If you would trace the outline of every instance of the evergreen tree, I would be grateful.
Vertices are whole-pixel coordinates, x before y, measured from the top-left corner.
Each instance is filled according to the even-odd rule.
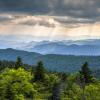
[[[81,74],[82,74],[85,81],[85,83],[89,83],[92,82],[92,75],[90,70],[88,66],[88,64],[89,63],[85,62],[82,67],[80,73]]]
[[[61,76],[61,81],[64,82],[65,82],[68,76],[66,73],[62,73]]]
[[[23,67],[23,63],[21,58],[19,57],[17,57],[17,59],[15,63],[15,69],[18,69],[19,67]]]
[[[82,98],[80,99],[85,100],[86,100],[85,92],[86,82],[85,84],[85,79],[83,74],[79,73],[79,75],[77,77],[77,82],[82,90]]]
[[[44,66],[42,62],[43,61],[39,61],[37,64],[35,71],[35,73],[34,77],[35,81],[39,81],[43,82],[45,77],[45,71]]]
[[[61,83],[55,83],[52,90],[52,95],[50,99],[51,100],[61,100],[61,93],[62,89],[61,91],[62,86],[61,88]]]

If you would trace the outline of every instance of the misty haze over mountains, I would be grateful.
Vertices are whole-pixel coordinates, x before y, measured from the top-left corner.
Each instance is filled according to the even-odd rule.
[[[89,40],[81,40],[73,41],[69,40],[57,41],[43,41],[37,42],[33,41],[25,44],[24,46],[20,47],[19,47],[16,49],[26,50],[28,51],[35,52],[43,54],[56,54],[71,55],[100,55],[100,47],[99,43],[100,45],[100,41],[99,39],[97,40],[93,39],[95,40],[91,40],[91,39]]]
[[[98,39],[91,39],[87,40],[79,40],[75,41],[69,40],[57,41],[59,40],[51,41],[33,41],[27,42],[13,40],[13,41],[4,40],[0,40],[0,60],[4,60],[15,61],[18,56],[20,56],[22,58],[23,62],[32,65],[37,63],[37,62],[42,60],[47,69],[51,70],[62,71],[74,72],[80,69],[81,65],[86,61],[90,63],[89,64],[92,70],[99,69],[100,65],[100,40]],[[7,48],[9,49],[6,49]]]
[[[12,41],[6,42],[8,41],[4,42],[0,42],[0,48],[12,48],[22,50],[33,52],[36,52],[42,54],[56,54],[71,55],[100,55],[100,40],[98,39],[90,39],[88,40],[80,40],[74,41],[70,40],[56,41],[57,40],[53,41],[38,41],[24,42]]]

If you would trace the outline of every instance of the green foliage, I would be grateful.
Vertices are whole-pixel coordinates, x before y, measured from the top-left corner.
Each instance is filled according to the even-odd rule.
[[[50,73],[52,74],[46,74],[45,77],[45,81],[48,86],[52,87],[54,84],[59,82],[60,80],[59,76],[56,75],[56,74]]]
[[[5,68],[15,68],[15,66],[16,62],[12,61],[9,61],[4,60],[0,61],[0,69],[1,73]],[[34,69],[32,65],[24,64],[23,63],[23,67],[28,70],[32,69],[30,68]],[[20,65],[20,67],[21,67],[21,66]]]
[[[61,81],[65,82],[67,80],[68,76],[66,73],[62,73],[61,76]]]
[[[87,86],[86,87],[85,91],[86,99],[91,100],[99,100],[100,98],[100,83],[96,84],[91,84]]]
[[[42,81],[40,82],[44,81],[45,77],[45,70],[42,62],[40,61],[39,61],[36,67],[36,68],[34,76],[34,80],[37,81]]]
[[[32,65],[34,64],[34,66],[37,62],[38,61],[42,60],[44,63],[44,64],[48,70],[54,71],[65,72],[70,72],[72,73],[78,71],[80,68],[81,64],[85,62],[85,61],[89,62],[90,67],[92,70],[93,71],[97,69],[100,69],[100,56],[81,56],[65,55],[57,55],[53,54],[43,55],[37,53],[31,52],[22,51],[18,50],[10,49],[11,48],[7,49],[4,49],[0,50],[0,60],[16,61],[16,57],[19,56],[22,58],[23,58],[23,62],[27,64]],[[6,67],[8,67],[7,64]]]
[[[24,98],[33,98],[36,92],[36,89],[35,91],[34,87],[30,82],[32,78],[32,77],[29,72],[28,72],[23,69],[20,68],[16,70],[14,69],[7,69],[2,73],[0,75],[0,100],[10,99],[11,100],[24,100]]]
[[[5,69],[1,70],[0,75],[0,100],[82,100],[83,97],[87,99],[85,100],[99,100],[100,98],[100,81],[95,79],[91,74],[87,63],[84,64],[80,73],[79,72],[70,74],[65,73],[53,72],[47,72],[44,68],[44,66],[42,62],[38,62],[38,63],[35,69],[31,68],[26,70],[26,69],[19,66],[21,64],[21,60],[17,60],[17,62],[20,62],[16,68],[15,70],[14,65],[15,64],[14,62],[11,68],[10,67]],[[2,67],[4,63],[1,62],[0,64]],[[84,84],[85,82],[90,83],[88,84]],[[92,82],[91,80],[95,80],[94,79],[96,80]],[[34,82],[33,80],[34,78]],[[86,80],[88,81],[85,81]]]
[[[80,75],[81,73],[86,84],[89,83],[93,82],[93,78],[92,80],[93,77],[90,70],[88,66],[88,64],[89,63],[85,62],[82,67],[80,73]]]
[[[82,91],[79,86],[75,83],[73,83],[73,85],[72,83],[70,87],[69,86],[70,84],[67,84],[67,86],[62,96],[63,99],[61,100],[81,100]]]
[[[15,65],[15,69],[18,69],[19,67],[23,67],[22,59],[19,57],[17,57]]]
[[[52,90],[52,96],[49,98],[52,100],[61,100],[61,83],[55,83]]]
[[[100,69],[95,70],[93,71],[93,75],[98,79],[100,80]]]

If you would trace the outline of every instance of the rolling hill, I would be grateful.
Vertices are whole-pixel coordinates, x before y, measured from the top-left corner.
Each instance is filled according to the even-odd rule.
[[[100,56],[79,56],[69,55],[65,55],[49,54],[44,55],[37,53],[33,52],[29,52],[20,50],[17,50],[9,48],[10,49],[0,49],[0,60],[4,60],[15,61],[17,56],[20,56],[22,58],[23,62],[28,64],[33,65],[33,64],[35,65],[38,61],[42,60],[45,66],[48,70],[59,71],[74,72],[80,69],[80,68],[85,61],[88,61],[91,69],[93,70],[94,69],[99,69],[100,67]]]
[[[100,40],[85,40],[81,41],[83,40],[79,41],[80,40],[76,41],[42,41],[38,42],[34,41],[27,43],[22,46],[17,48],[17,49],[30,51],[32,52],[36,52],[42,54],[56,54],[71,55],[92,55],[92,56],[96,55],[100,55],[100,47],[99,43],[100,45]]]

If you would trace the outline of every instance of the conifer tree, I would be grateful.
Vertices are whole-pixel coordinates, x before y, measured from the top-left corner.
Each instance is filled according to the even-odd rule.
[[[61,76],[61,81],[64,82],[65,82],[68,76],[66,73],[62,73]]]
[[[23,67],[23,63],[21,58],[19,57],[17,57],[15,64],[15,69],[18,69],[19,67]]]
[[[50,99],[51,100],[61,100],[61,90],[62,92],[61,87],[61,83],[55,83],[52,90],[52,95]]]
[[[35,71],[35,73],[34,77],[35,81],[39,81],[43,82],[45,77],[45,71],[44,66],[42,61],[39,61],[37,64]]]
[[[92,74],[88,66],[88,62],[85,62],[82,67],[80,73],[82,74],[85,81],[85,83],[89,83],[92,82]]]

